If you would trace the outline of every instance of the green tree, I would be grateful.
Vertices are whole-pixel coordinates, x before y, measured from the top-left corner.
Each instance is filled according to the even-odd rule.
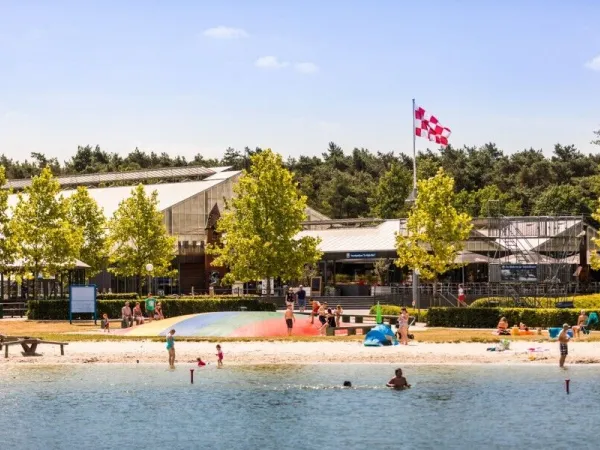
[[[434,177],[418,182],[418,194],[417,199],[410,211],[406,225],[406,232],[397,233],[396,246],[398,257],[395,263],[397,267],[407,267],[418,272],[422,278],[435,281],[439,275],[453,268],[458,267],[454,262],[458,253],[464,246],[464,242],[469,236],[472,225],[470,216],[465,213],[458,213],[454,206],[454,180],[445,174],[444,169],[440,169]]]
[[[593,131],[595,138],[590,142],[595,145],[599,145],[600,147],[600,129]]]
[[[225,277],[225,282],[261,280],[267,278],[267,294],[271,291],[270,278],[280,277],[287,280],[301,278],[306,264],[311,265],[317,262],[321,254],[317,248],[319,241],[311,237],[297,238],[297,234],[302,230],[301,222],[306,219],[306,197],[300,194],[291,174],[283,165],[281,156],[268,149],[252,156],[249,171],[244,173],[234,187],[235,196],[228,204],[217,225],[217,232],[224,234],[222,245],[212,246],[207,250],[216,257],[212,265],[228,268],[230,272]]]
[[[56,275],[74,266],[83,242],[83,236],[81,230],[69,221],[68,205],[60,194],[60,186],[58,182],[53,176],[50,168],[44,168],[39,176],[33,178],[30,186],[25,188],[24,192],[18,194],[18,202],[15,208],[10,225],[10,229],[13,239],[18,245],[18,256],[22,261],[22,269],[25,275],[29,274],[36,278],[41,273],[46,276],[51,275]],[[34,297],[36,297],[36,283],[34,282]]]
[[[568,185],[551,185],[539,195],[535,201],[532,213],[535,215],[565,215],[588,214],[592,211],[591,206],[591,200],[584,197],[583,191],[580,187]]]
[[[8,198],[11,192],[9,189],[1,189],[6,183],[5,169],[4,166],[0,166],[0,272],[5,273],[10,264],[14,262],[16,249],[14,240],[11,235],[11,230],[9,226],[10,222],[8,206]]]
[[[81,229],[83,237],[83,243],[79,252],[78,258],[92,267],[88,274],[91,277],[98,273],[104,266],[106,262],[106,247],[105,243],[106,233],[106,221],[102,210],[90,195],[86,187],[80,186],[67,200],[70,222]]]
[[[401,217],[406,209],[406,200],[412,188],[412,175],[406,168],[398,164],[394,163],[390,169],[380,178],[374,195],[370,200],[371,206],[371,215],[381,218],[390,219]]]
[[[518,216],[522,214],[522,209],[519,201],[512,200],[508,194],[502,193],[496,185],[489,185],[472,193],[465,190],[460,191],[455,197],[455,206],[459,212],[465,212],[473,217],[492,217],[500,215],[511,216]]]
[[[144,186],[140,184],[131,190],[131,196],[121,202],[109,222],[109,232],[107,238],[107,245],[109,260],[109,271],[121,276],[137,276],[139,281],[138,290],[140,294],[145,281],[147,263],[153,265],[152,275],[162,277],[172,276],[177,272],[171,268],[171,264],[175,254],[176,237],[169,236],[163,221],[163,215],[158,207],[157,191],[153,191],[150,195],[146,195]]]

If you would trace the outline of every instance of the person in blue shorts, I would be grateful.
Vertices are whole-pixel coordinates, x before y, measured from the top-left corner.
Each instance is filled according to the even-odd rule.
[[[304,312],[305,311],[306,301],[306,290],[305,292],[302,285],[300,285],[298,291],[296,295],[300,312]]]

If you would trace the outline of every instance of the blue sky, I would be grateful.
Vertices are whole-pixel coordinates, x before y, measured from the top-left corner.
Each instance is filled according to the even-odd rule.
[[[348,150],[356,146],[383,151],[412,152],[411,98],[452,129],[451,143],[458,146],[495,142],[508,153],[534,146],[550,154],[555,143],[574,144],[588,153],[593,130],[600,127],[600,2],[546,0],[489,2],[465,0],[392,1],[322,0],[155,1],[147,0],[62,1],[0,0],[0,153],[22,159],[34,150],[64,160],[75,152],[77,145],[96,144],[111,152],[126,153],[136,147],[190,157],[199,152],[207,156],[220,156],[226,147],[270,147],[285,155],[320,154],[332,140]],[[420,139],[417,147],[424,150],[429,142]]]

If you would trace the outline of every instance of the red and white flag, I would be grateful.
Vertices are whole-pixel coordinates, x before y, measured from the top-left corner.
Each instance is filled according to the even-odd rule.
[[[448,146],[448,138],[451,133],[450,129],[441,125],[436,117],[429,114],[421,107],[415,107],[414,115],[415,121],[415,135],[426,138],[441,145]]]

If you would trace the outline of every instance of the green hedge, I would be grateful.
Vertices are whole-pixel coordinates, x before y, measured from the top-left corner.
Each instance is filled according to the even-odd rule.
[[[382,310],[382,315],[390,315],[399,316],[401,311],[402,306],[392,305],[380,305]],[[407,308],[407,311],[411,317],[417,317],[417,321],[422,322],[427,322],[427,309],[421,309],[420,312],[417,309]],[[376,315],[376,305],[371,307],[369,314]]]
[[[510,327],[523,321],[529,327],[558,327],[565,323],[572,325],[577,323],[579,309],[535,308],[477,308],[435,307],[428,310],[428,326],[435,327],[466,328],[496,328],[500,317],[506,317]]]
[[[481,298],[471,303],[470,307],[474,308],[499,307],[513,308],[518,306],[513,299],[504,297],[484,297],[486,298]],[[600,309],[600,294],[593,294],[591,295],[582,295],[576,296],[571,299],[574,303],[574,308],[587,310]],[[524,297],[523,301],[529,304],[534,304],[537,302],[543,307],[552,308],[556,302],[561,302],[566,300],[563,298],[555,299],[557,298],[541,297],[536,298],[530,297]]]
[[[276,305],[272,303],[262,302],[255,298],[230,298],[226,299],[216,298],[206,298],[202,299],[160,299],[165,317],[170,317],[189,314],[224,311],[239,311],[241,307],[246,307],[248,311],[276,311]],[[56,301],[30,300],[28,304],[27,318],[31,320],[69,320],[69,302],[64,300]],[[99,300],[97,303],[98,317],[105,313],[112,319],[121,318],[121,309],[124,305],[124,301],[110,300]],[[80,315],[86,319],[89,315]],[[144,302],[140,302],[144,310]],[[76,314],[73,318],[77,318],[80,314]]]
[[[134,300],[138,298],[138,294],[134,292],[130,292],[128,293],[98,293],[97,295],[97,299],[100,300]]]

